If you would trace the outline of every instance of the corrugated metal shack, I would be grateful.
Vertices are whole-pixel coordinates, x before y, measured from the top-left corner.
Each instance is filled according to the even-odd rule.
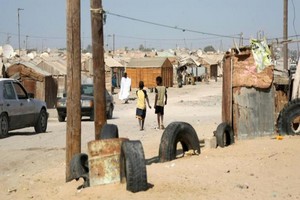
[[[274,134],[275,130],[276,113],[275,106],[277,90],[276,89],[273,82],[274,74],[273,76],[274,65],[265,66],[263,70],[258,72],[254,57],[250,47],[245,47],[238,50],[233,48],[231,52],[227,52],[224,57],[223,76],[223,86],[222,109],[222,120],[232,125],[236,137],[240,139],[251,138]]]
[[[57,91],[57,81],[53,78],[51,74],[47,72],[42,70],[35,65],[29,62],[26,62],[22,63],[14,64],[7,68],[6,72],[8,77],[13,78],[20,80],[23,85],[27,91],[27,92],[32,93],[33,93],[35,98],[42,100],[46,102],[48,108],[52,108],[54,107],[56,103]]]
[[[156,78],[157,76],[161,76],[163,80],[163,85],[167,87],[173,87],[173,66],[169,59],[168,58],[158,57],[151,58],[147,57],[143,57],[145,58],[135,58],[131,60],[126,68],[126,71],[129,78],[131,78],[132,83],[131,87],[134,88],[138,88],[139,82],[140,81],[144,81],[145,87],[150,88],[154,88],[156,85]]]
[[[59,59],[55,60],[48,60],[50,61],[43,60],[37,64],[38,67],[43,70],[51,74],[53,78],[55,78],[58,86],[57,97],[63,97],[63,93],[67,92],[66,91],[66,80],[67,74],[66,65],[65,63],[61,63],[60,64]]]
[[[125,69],[124,65],[123,65],[113,58],[111,57],[105,57],[105,65],[111,69],[112,76],[115,76],[116,80],[116,83],[117,87],[120,87],[121,77],[122,79]]]
[[[223,67],[222,65],[222,61],[223,55],[221,54],[202,54],[199,59],[199,63],[203,66],[207,68],[207,73],[210,79],[216,79],[220,75],[223,73],[221,72]]]

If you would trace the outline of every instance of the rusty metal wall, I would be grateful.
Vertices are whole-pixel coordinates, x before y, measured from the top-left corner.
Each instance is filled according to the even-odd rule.
[[[211,65],[210,68],[210,72],[209,77],[212,78],[216,78],[218,75],[218,65]]]
[[[96,140],[88,142],[89,168],[89,172],[90,184],[91,186],[107,184],[121,182],[123,174],[121,170],[121,150],[122,142],[129,139],[123,138],[113,138],[115,139]]]
[[[37,98],[36,89],[36,81],[29,78],[22,77],[22,83],[28,93],[30,93],[34,94],[35,98],[41,99],[40,98],[42,97],[38,96]]]
[[[233,90],[233,127],[234,131],[239,139],[245,139],[252,138],[274,134],[274,130],[275,128],[274,124],[275,120],[274,117],[275,109],[274,90],[272,86],[270,89],[261,89],[261,90],[253,88],[240,87]]]
[[[47,105],[48,108],[54,108],[56,104],[57,98],[57,93],[58,87],[57,80],[55,79],[51,76],[47,77],[45,77],[45,90],[44,88],[45,94],[45,101]]]
[[[239,53],[235,50],[226,53],[224,58],[223,75],[222,108],[222,121],[230,124],[233,128],[235,136],[239,139],[252,138],[274,134],[276,117],[275,112],[275,89],[272,84],[268,88],[264,89],[253,87],[234,86],[233,81],[235,79],[242,79],[244,71],[236,69],[239,68],[247,67],[252,57],[251,50],[248,48],[242,48]],[[259,82],[261,77],[256,77]]]

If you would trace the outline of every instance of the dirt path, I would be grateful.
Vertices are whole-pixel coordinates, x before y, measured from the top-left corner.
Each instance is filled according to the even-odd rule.
[[[82,184],[82,180],[65,183],[65,130],[66,124],[50,120],[47,134],[32,135],[33,129],[23,129],[14,132],[11,137],[0,140],[0,199],[87,199],[220,199],[300,199],[300,175],[299,171],[300,161],[300,136],[286,137],[282,140],[277,140],[270,137],[258,138],[254,140],[237,141],[234,145],[225,148],[209,149],[202,148],[199,156],[189,156],[164,163],[153,163],[147,167],[148,182],[153,186],[147,191],[134,194],[126,191],[126,184],[116,184],[92,187],[81,190],[75,189]],[[186,121],[194,127],[200,139],[212,136],[213,132],[221,121],[221,82],[206,84],[202,83],[195,86],[185,86],[181,88],[168,88],[169,99],[165,112],[165,126],[174,121]],[[148,111],[145,126],[145,131],[139,131],[137,121],[135,117],[135,100],[127,104],[122,104],[115,95],[116,107],[113,120],[107,121],[118,125],[121,137],[127,137],[133,140],[137,139],[142,141],[145,152],[146,159],[151,159],[157,156],[162,131],[153,129],[156,125],[156,117],[153,109]],[[93,127],[93,122],[82,121],[82,151],[86,153],[86,143],[94,138]],[[153,106],[154,93],[149,93],[150,102]]]

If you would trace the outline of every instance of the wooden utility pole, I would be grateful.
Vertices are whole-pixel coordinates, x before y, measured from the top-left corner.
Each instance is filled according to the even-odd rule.
[[[81,152],[81,107],[80,102],[81,94],[80,96],[81,78],[81,49],[80,26],[80,0],[66,0],[67,10],[67,75],[67,110],[68,114],[67,118],[66,141],[66,182],[70,181],[70,161],[74,155]]]
[[[288,0],[284,0],[284,7],[283,5],[284,9],[283,14],[284,15],[283,18],[283,40],[286,41],[288,40]],[[283,46],[283,61],[284,69],[288,70],[288,43],[284,43]]]
[[[99,139],[101,129],[106,122],[106,100],[105,77],[105,69],[104,56],[103,33],[103,16],[104,12],[102,6],[102,0],[90,0],[91,8],[91,15],[92,37],[92,42],[93,64],[93,71],[94,79],[93,77],[94,89],[94,112],[95,120],[94,118],[95,132],[95,139]]]

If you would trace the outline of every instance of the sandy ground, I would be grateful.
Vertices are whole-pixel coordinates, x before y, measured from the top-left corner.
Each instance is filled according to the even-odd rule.
[[[113,184],[91,187],[79,190],[76,188],[82,184],[82,180],[65,183],[65,139],[66,123],[57,123],[55,110],[51,110],[47,134],[35,134],[31,128],[14,131],[10,137],[0,140],[0,199],[87,199],[194,199],[300,199],[300,174],[299,170],[300,164],[300,136],[287,136],[282,140],[277,140],[272,136],[248,140],[238,141],[229,147],[212,149],[206,148],[201,148],[201,154],[196,156],[188,156],[164,163],[154,163],[147,165],[148,182],[153,186],[145,192],[133,193],[126,191],[126,184]],[[181,88],[168,88],[169,100],[165,110],[165,126],[174,121],[184,121],[190,123],[197,132],[199,139],[212,138],[213,132],[221,121],[221,82],[210,82],[209,84],[201,83],[194,86],[185,86]],[[113,119],[107,122],[118,125],[120,137],[127,137],[133,140],[141,140],[147,160],[153,160],[157,157],[162,130],[155,130],[156,122],[156,116],[153,109],[148,111],[144,131],[139,131],[137,119],[135,117],[135,103],[134,99],[128,104],[122,104],[115,95],[116,104]],[[93,122],[82,120],[82,152],[87,152],[87,142],[94,139]],[[151,106],[154,101],[154,93],[149,94]]]

